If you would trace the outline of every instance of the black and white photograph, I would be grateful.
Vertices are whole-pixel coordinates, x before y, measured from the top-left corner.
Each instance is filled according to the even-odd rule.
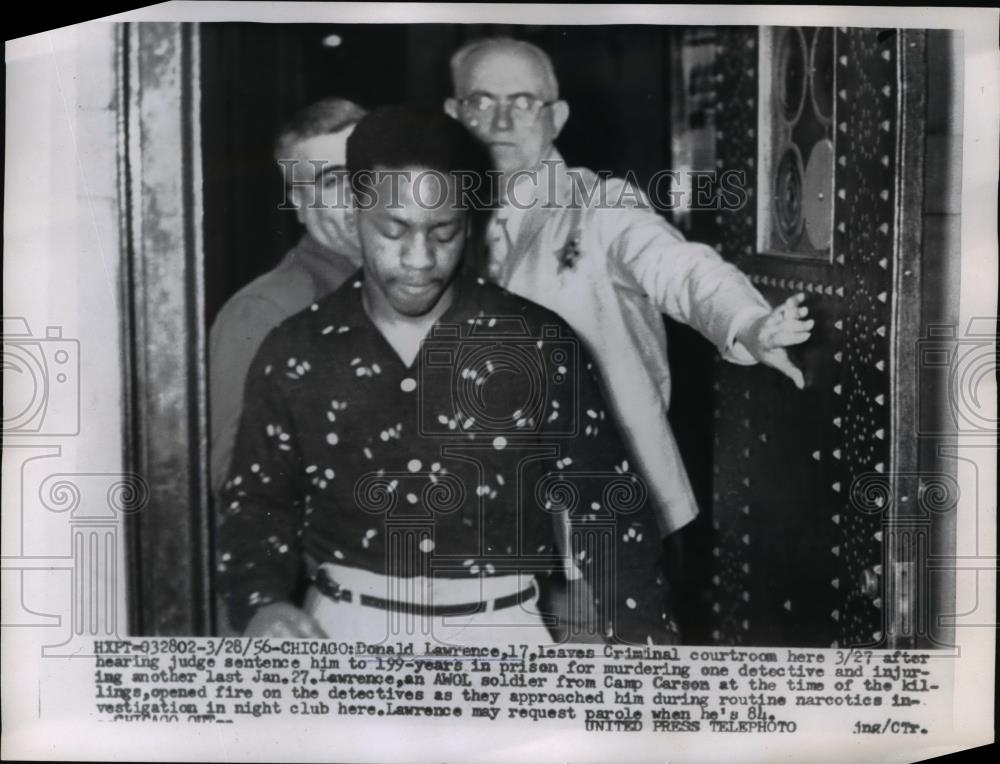
[[[219,757],[225,734],[265,724],[232,752],[237,760],[601,760],[615,751],[637,761],[731,759],[747,732],[770,736],[749,758],[819,760],[821,739],[864,745],[844,757],[918,761],[932,738],[943,752],[992,742],[995,617],[997,13],[704,6],[498,6],[306,3],[172,3],[6,43],[3,584],[4,673],[32,691],[30,719],[4,702],[4,751],[39,756],[36,729],[75,716],[112,736],[49,756],[157,756],[132,747],[148,724],[156,736],[197,729],[191,749],[166,755]],[[317,730],[324,723],[373,735],[327,754],[317,734],[280,750],[264,730]],[[446,726],[463,731],[437,751],[426,747]]]
[[[182,185],[185,163],[200,162],[201,274],[155,300],[180,259],[143,247],[131,269],[132,314],[134,358],[145,362],[133,392],[134,469],[162,499],[135,516],[134,634],[211,635],[232,616],[241,630],[263,606],[301,602],[324,565],[387,576],[391,543],[416,544],[401,576],[433,578],[450,605],[474,602],[509,569],[515,577],[503,596],[520,596],[517,568],[558,598],[567,587],[564,567],[525,556],[557,557],[555,503],[584,531],[592,506],[619,472],[643,481],[641,513],[619,515],[608,572],[618,599],[650,597],[639,619],[660,629],[665,608],[680,639],[692,644],[932,646],[948,583],[926,558],[953,545],[947,504],[957,499],[953,470],[918,428],[948,425],[939,369],[918,357],[923,328],[955,321],[960,214],[960,35],[948,31],[799,28],[202,24],[197,29],[138,25],[122,43],[137,46],[138,129],[184,106],[184,88],[201,91],[197,120],[187,124],[201,149],[163,166]],[[433,226],[472,226],[447,216],[425,221],[429,246],[454,243],[458,255],[427,253],[424,265],[377,264],[376,251],[406,260],[410,223],[391,214],[368,225],[344,196],[352,173],[408,169],[442,172],[491,172],[504,199],[478,234],[436,243]],[[179,59],[181,99],[157,92],[159,50],[167,44]],[[156,195],[164,185],[143,171],[162,145],[150,134],[132,182]],[[474,276],[469,305],[440,321],[461,331],[434,326],[450,303],[463,301],[458,265]],[[436,536],[391,539],[393,518],[402,530],[425,521]],[[413,204],[433,208],[440,191],[429,173]],[[553,451],[538,473],[517,471],[534,448]],[[391,206],[404,192],[388,180],[367,196]],[[367,121],[370,146],[357,145],[358,166],[350,165],[353,130]],[[489,150],[479,170],[464,137],[445,116]],[[932,598],[885,585],[903,571]],[[412,309],[392,291],[435,288]],[[641,555],[650,565],[634,585],[623,563]],[[261,352],[266,336],[293,315],[312,310],[278,336]],[[164,364],[184,373],[164,401]],[[272,628],[311,637],[316,624],[283,623]],[[389,581],[357,582],[383,600]],[[215,605],[233,587],[236,615]],[[195,377],[206,381],[207,394],[184,396]],[[253,384],[270,366],[280,384]],[[441,580],[478,592],[444,594]],[[477,277],[510,291],[511,299],[475,282]],[[533,349],[547,323],[555,338]],[[163,232],[163,218],[135,222]],[[355,601],[341,621],[364,614]],[[198,72],[185,66],[196,47]],[[388,301],[380,323],[375,299]],[[511,535],[519,524],[537,537]],[[490,200],[469,198],[481,213]]]

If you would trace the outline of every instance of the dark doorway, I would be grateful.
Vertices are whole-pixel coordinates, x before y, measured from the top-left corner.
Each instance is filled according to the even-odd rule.
[[[631,170],[641,182],[670,164],[670,29],[654,27],[523,27],[467,25],[277,25],[226,23],[201,25],[201,101],[206,263],[206,318],[210,324],[222,303],[237,289],[273,266],[298,237],[294,214],[277,209],[283,193],[271,155],[274,136],[284,121],[298,108],[320,98],[334,95],[350,99],[368,108],[401,101],[441,104],[450,92],[448,61],[451,53],[465,41],[481,36],[503,34],[531,40],[548,51],[554,60],[563,98],[571,104],[572,115],[557,144],[568,162],[622,175]]]
[[[567,162],[623,176],[630,172],[643,184],[657,171],[671,167],[671,81],[677,28],[642,26],[563,27],[476,25],[278,25],[231,23],[201,25],[201,103],[205,222],[205,315],[209,326],[224,302],[241,287],[274,266],[300,235],[294,213],[278,209],[283,189],[271,157],[274,134],[293,111],[319,98],[336,95],[353,100],[368,108],[401,101],[441,104],[450,93],[448,58],[462,43],[480,36],[505,35],[530,40],[551,54],[560,84],[560,94],[571,106],[571,116],[557,144]],[[711,530],[712,347],[693,331],[667,320],[675,404],[670,417],[703,514],[682,532],[684,549],[683,592],[678,615],[690,641],[707,642],[710,604],[706,592],[710,574]]]

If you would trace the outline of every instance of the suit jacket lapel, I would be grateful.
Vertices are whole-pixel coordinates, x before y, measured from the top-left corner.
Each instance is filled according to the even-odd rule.
[[[542,177],[532,201],[532,206],[525,213],[513,245],[516,256],[507,259],[509,264],[519,262],[537,247],[543,230],[548,223],[557,224],[565,216],[560,214],[560,209],[571,206],[572,198],[571,181],[564,162],[558,152],[553,152],[550,158],[558,160],[558,164],[546,164],[544,172],[555,172],[555,210],[547,196],[549,184],[547,177]]]

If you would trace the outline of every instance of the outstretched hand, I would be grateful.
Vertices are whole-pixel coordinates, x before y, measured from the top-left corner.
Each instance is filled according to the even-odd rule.
[[[772,367],[791,379],[799,389],[804,389],[804,377],[801,370],[791,361],[785,348],[789,346],[801,344],[807,341],[814,326],[814,320],[807,319],[808,309],[803,304],[806,298],[805,293],[798,293],[777,306],[768,314],[757,319],[746,326],[736,335],[736,339],[744,345],[749,352],[758,362]]]

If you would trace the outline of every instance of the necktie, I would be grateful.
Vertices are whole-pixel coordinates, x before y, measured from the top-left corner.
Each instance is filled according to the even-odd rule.
[[[502,212],[498,212],[491,220],[488,231],[488,239],[490,254],[490,262],[489,269],[491,277],[496,279],[502,271],[513,245],[507,225],[507,218]]]

